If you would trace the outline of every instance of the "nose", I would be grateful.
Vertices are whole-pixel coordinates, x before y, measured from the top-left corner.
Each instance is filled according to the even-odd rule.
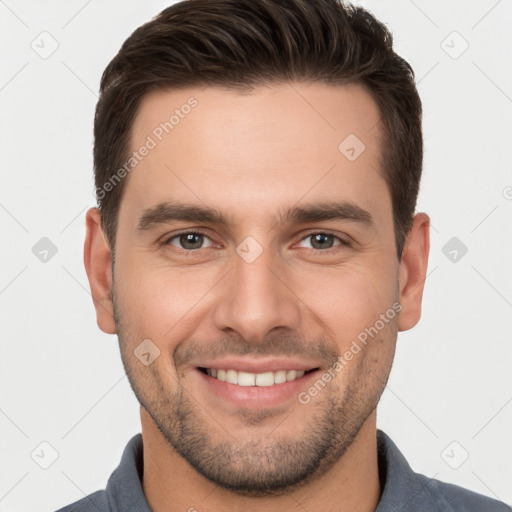
[[[217,291],[219,295],[214,315],[214,322],[218,329],[231,334],[235,331],[249,343],[259,343],[274,329],[298,330],[300,319],[300,300],[293,288],[293,284],[283,262],[276,262],[269,250],[265,250],[255,261],[249,262],[245,260],[236,253],[234,257],[234,267],[228,274]]]

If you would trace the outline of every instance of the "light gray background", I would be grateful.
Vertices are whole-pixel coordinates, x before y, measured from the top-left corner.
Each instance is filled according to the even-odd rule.
[[[123,370],[116,337],[103,334],[98,327],[82,260],[85,209],[94,205],[92,171],[92,125],[101,72],[131,32],[168,5],[169,1],[74,0],[48,1],[0,0],[0,153],[1,163],[0,218],[3,242],[0,281],[1,340],[0,365],[1,400],[0,405],[0,511],[50,511],[104,487],[130,437],[140,431],[139,408]],[[422,321],[413,330],[400,334],[394,366],[379,408],[378,426],[392,437],[416,471],[512,503],[512,380],[511,376],[512,292],[512,175],[511,171],[512,135],[512,1],[375,0],[362,2],[393,30],[397,50],[413,65],[424,107],[425,166],[418,210],[428,212],[432,219],[431,250]],[[44,264],[31,251],[42,237],[48,237],[59,251]],[[454,236],[464,243],[469,252],[452,263],[442,248]],[[51,462],[51,450],[41,442],[51,443],[59,457],[45,470],[38,465]],[[53,37],[59,46],[46,60],[37,53],[51,50]]]

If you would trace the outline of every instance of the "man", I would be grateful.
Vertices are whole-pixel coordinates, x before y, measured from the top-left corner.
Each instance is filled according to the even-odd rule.
[[[118,336],[123,364],[141,408],[142,433],[132,437],[104,492],[100,490],[61,511],[299,510],[316,511],[506,511],[509,506],[464,489],[413,473],[391,438],[376,429],[376,407],[390,374],[398,331],[410,330],[419,320],[429,252],[429,216],[415,211],[422,166],[421,105],[410,66],[393,51],[391,33],[366,11],[329,0],[189,0],[171,6],[132,34],[104,72],[95,121],[95,181],[99,207],[88,210],[84,259],[101,330]]]

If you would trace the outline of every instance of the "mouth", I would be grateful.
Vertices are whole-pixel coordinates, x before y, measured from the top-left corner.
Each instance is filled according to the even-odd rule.
[[[320,368],[314,368],[307,370],[283,369],[275,371],[268,371],[260,373],[254,373],[225,368],[212,368],[198,367],[199,371],[219,381],[224,382],[242,387],[265,387],[278,386],[283,384],[301,379],[306,375],[318,370]]]
[[[221,359],[216,359],[197,361],[191,376],[198,387],[204,394],[206,402],[212,407],[219,407],[223,409],[228,403],[232,407],[231,411],[236,413],[242,409],[247,410],[261,410],[267,408],[277,408],[284,412],[290,407],[294,407],[293,402],[298,400],[298,395],[314,383],[322,372],[322,367],[319,361],[295,358],[277,357],[256,358],[252,357],[225,357]]]

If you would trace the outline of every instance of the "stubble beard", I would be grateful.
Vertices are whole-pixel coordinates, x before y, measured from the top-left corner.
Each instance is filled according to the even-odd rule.
[[[281,425],[289,427],[297,414],[302,420],[306,412],[309,416],[303,428],[292,437],[277,425],[270,433],[265,424],[273,415],[272,411],[241,411],[238,415],[255,433],[243,441],[227,427],[219,424],[186,390],[172,375],[168,380],[161,375],[157,365],[143,366],[132,353],[137,344],[124,329],[123,314],[114,302],[114,312],[122,361],[133,391],[142,407],[147,411],[169,446],[189,463],[195,470],[213,483],[238,495],[249,497],[263,497],[283,495],[304,486],[323,475],[341,459],[356,437],[364,423],[375,409],[386,384],[390,369],[378,380],[370,375],[375,372],[370,357],[365,358],[360,368],[347,383],[344,393],[340,393],[339,378],[334,379],[306,406],[302,405],[288,416],[284,416]],[[164,384],[174,381],[173,390]]]

